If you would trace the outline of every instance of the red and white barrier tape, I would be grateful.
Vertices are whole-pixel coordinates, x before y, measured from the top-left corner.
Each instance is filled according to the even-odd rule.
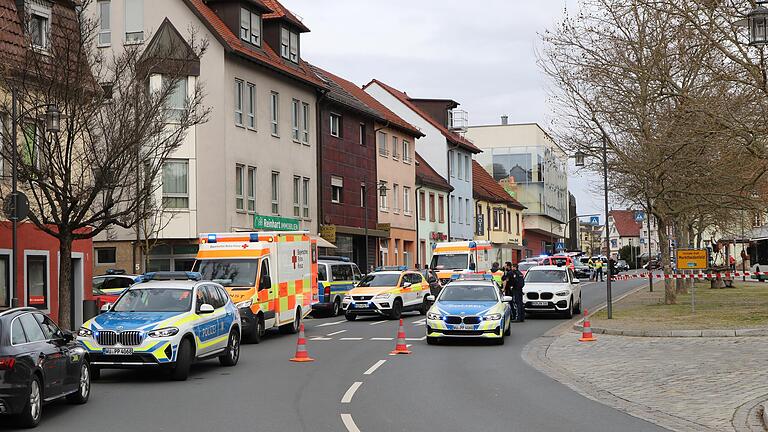
[[[754,276],[766,276],[768,279],[768,272],[753,272],[748,271],[744,272],[735,272],[713,273],[678,274],[656,274],[642,273],[638,274],[613,276],[612,280],[647,279],[650,277],[657,279],[702,279],[725,278],[732,278]]]

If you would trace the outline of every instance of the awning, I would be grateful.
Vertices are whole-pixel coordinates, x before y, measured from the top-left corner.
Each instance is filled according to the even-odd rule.
[[[323,248],[337,248],[337,247],[323,238],[319,236],[311,235],[312,239],[317,241],[317,243],[318,247]]]

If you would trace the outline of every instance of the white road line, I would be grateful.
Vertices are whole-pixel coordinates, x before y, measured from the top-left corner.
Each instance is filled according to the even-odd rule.
[[[365,370],[364,375],[370,375],[376,371],[380,366],[386,362],[386,360],[380,360],[377,362],[366,371]]]
[[[361,382],[354,382],[346,392],[343,396],[341,400],[341,403],[350,403],[355,393],[363,383]]]
[[[344,338],[340,338],[339,340],[346,341],[356,341],[363,340],[363,338],[361,337],[348,337]]]
[[[417,326],[422,326],[426,325],[426,324],[425,320],[424,322],[419,322],[413,324]]]
[[[341,331],[337,331],[332,333],[327,334],[328,337],[340,334],[345,332],[348,330],[339,330]]]
[[[346,322],[348,321],[346,320],[341,320],[339,321],[326,323],[320,324],[314,327],[322,327],[336,325]]]
[[[351,415],[342,413],[341,416],[342,421],[347,429],[348,432],[360,432],[359,428],[356,425]]]
[[[314,337],[309,339],[312,341],[323,341],[332,340],[332,338],[326,337]]]
[[[381,320],[383,321],[378,321],[370,323],[369,325],[376,325],[387,322],[386,320]]]
[[[407,344],[406,347],[406,348],[410,348],[412,345],[411,344]]]
[[[426,320],[427,319],[423,319],[416,321],[412,324],[417,325],[421,325],[425,324]]]
[[[422,341],[426,339],[426,336],[422,336],[424,337],[416,338],[405,338],[406,341]]]
[[[389,337],[373,337],[369,339],[372,341],[390,341],[394,339],[395,338]]]

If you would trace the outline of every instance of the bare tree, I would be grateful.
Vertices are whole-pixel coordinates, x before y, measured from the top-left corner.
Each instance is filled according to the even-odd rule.
[[[208,109],[203,106],[203,91],[200,83],[185,89],[187,70],[178,53],[202,57],[206,44],[192,38],[179,46],[173,46],[172,39],[156,44],[128,46],[119,54],[101,55],[93,42],[97,22],[86,14],[87,2],[72,10],[54,2],[59,25],[52,27],[49,45],[44,50],[29,49],[15,62],[6,62],[0,70],[0,85],[17,93],[23,109],[31,111],[21,122],[22,135],[19,145],[14,145],[4,129],[2,156],[7,160],[14,158],[19,161],[18,177],[23,191],[30,196],[30,221],[43,231],[59,240],[61,261],[59,269],[59,320],[62,327],[71,328],[72,268],[70,257],[73,241],[92,238],[111,227],[131,228],[141,221],[154,216],[154,207],[149,204],[161,186],[159,178],[166,160],[183,144],[187,131],[207,120]],[[56,133],[45,133],[40,126],[35,107],[54,105],[62,112],[61,129]],[[2,110],[9,113],[9,100],[4,100]]]

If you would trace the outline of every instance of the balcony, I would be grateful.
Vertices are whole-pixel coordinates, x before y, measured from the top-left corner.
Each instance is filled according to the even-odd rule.
[[[466,132],[469,124],[468,117],[468,112],[464,110],[458,109],[448,110],[448,128],[453,131],[458,132]]]

